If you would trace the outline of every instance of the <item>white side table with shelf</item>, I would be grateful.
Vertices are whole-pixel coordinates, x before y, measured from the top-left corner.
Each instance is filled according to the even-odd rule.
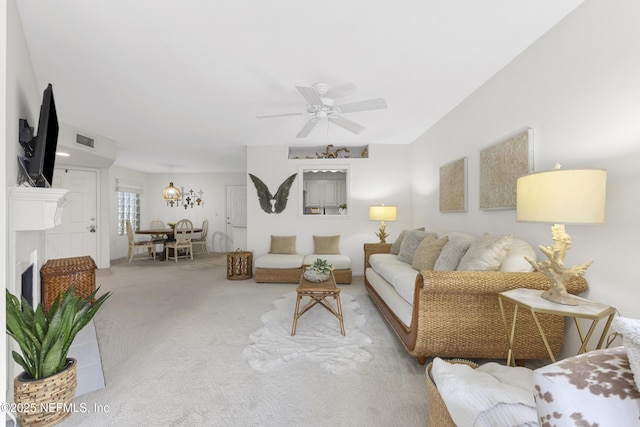
[[[589,342],[600,320],[607,317],[606,323],[595,349],[600,349],[606,337],[608,330],[616,312],[614,307],[576,296],[580,303],[575,306],[565,305],[549,301],[541,297],[543,290],[525,289],[516,289],[499,293],[498,297],[503,320],[508,339],[509,347],[507,365],[515,366],[515,357],[513,353],[513,347],[518,309],[520,307],[530,311],[553,363],[557,361],[548,343],[543,327],[538,318],[537,313],[552,314],[569,318],[573,318],[581,340],[581,346],[577,354],[585,353]],[[511,329],[507,323],[504,304],[505,301],[513,304],[514,308]],[[586,334],[584,334],[578,319],[588,319],[592,322]]]

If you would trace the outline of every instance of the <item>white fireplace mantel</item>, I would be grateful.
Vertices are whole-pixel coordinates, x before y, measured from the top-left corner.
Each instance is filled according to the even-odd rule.
[[[44,230],[53,228],[57,225],[60,225],[64,206],[69,202],[67,189],[29,187],[9,187],[9,224],[12,231]]]

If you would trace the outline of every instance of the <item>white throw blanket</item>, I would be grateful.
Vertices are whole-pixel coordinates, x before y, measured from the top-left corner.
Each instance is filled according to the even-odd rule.
[[[441,396],[453,420],[458,427],[477,427],[538,426],[532,384],[532,370],[522,367],[509,367],[493,362],[482,365],[475,369],[465,364],[447,362],[439,358],[434,358],[431,374]]]

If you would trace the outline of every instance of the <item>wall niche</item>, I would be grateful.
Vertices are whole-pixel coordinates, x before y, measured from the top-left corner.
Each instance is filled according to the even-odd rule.
[[[289,147],[288,159],[329,159],[352,158],[368,158],[368,145],[358,146],[352,146],[348,147],[344,146],[335,146],[331,144],[324,146],[317,146]]]

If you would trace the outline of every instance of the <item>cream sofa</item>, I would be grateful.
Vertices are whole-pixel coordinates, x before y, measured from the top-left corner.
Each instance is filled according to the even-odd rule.
[[[324,259],[334,266],[334,276],[337,284],[350,284],[352,280],[351,259],[346,255],[340,254],[339,245],[339,236],[313,236],[314,242],[314,253],[306,256],[296,253],[296,236],[272,236],[271,241],[270,252],[259,256],[254,260],[256,282],[261,283],[269,282],[292,283],[299,283],[304,266],[313,264],[315,260],[319,258]]]
[[[499,292],[518,288],[547,289],[550,283],[542,274],[534,272],[523,256],[535,257],[535,251],[527,242],[508,236],[493,237],[486,234],[478,237],[465,233],[449,233],[438,238],[423,236],[421,241],[419,230],[407,230],[393,243],[364,244],[365,288],[408,352],[423,365],[428,357],[441,357],[506,359],[508,351],[507,338],[497,296]],[[530,313],[521,310],[519,314],[514,345],[514,353],[518,359],[548,359],[548,353]],[[558,316],[540,315],[552,352],[558,354],[564,337],[564,319]],[[571,281],[568,287],[570,293],[576,294],[587,290],[586,280],[579,278]],[[512,307],[506,307],[507,322],[511,323]],[[427,260],[416,260],[416,255],[424,255]],[[463,271],[484,268],[491,271]]]

